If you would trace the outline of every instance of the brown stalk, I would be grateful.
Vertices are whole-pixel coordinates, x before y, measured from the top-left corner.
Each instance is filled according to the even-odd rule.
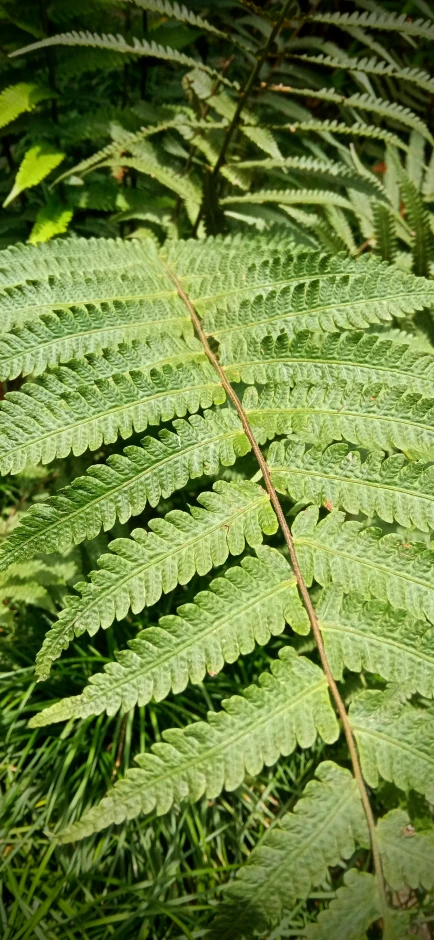
[[[319,624],[298,560],[293,537],[284,514],[265,459],[257,442],[242,405],[234,389],[228,380],[222,367],[212,349],[193,304],[174,273],[166,266],[167,273],[175,285],[178,295],[187,308],[196,333],[202,344],[207,357],[217,373],[221,383],[238,414],[245,434],[248,439],[261,471],[265,485],[274,509],[286,543],[299,590],[307,613],[318,650],[323,670],[340,718],[349,752],[354,774],[358,787],[369,830],[374,866],[382,910],[386,911],[387,907],[386,892],[375,826],[375,821],[363,776],[356,744],[347,712],[330,667],[327,657]]]

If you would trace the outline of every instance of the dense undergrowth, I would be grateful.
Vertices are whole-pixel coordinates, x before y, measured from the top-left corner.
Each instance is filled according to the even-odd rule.
[[[0,923],[5,940],[130,940],[254,936],[349,940],[434,936],[433,692],[432,601],[430,534],[432,529],[434,236],[433,7],[424,0],[334,3],[188,2],[188,8],[165,0],[18,3],[5,0],[0,4],[0,109],[2,214],[0,219],[1,395],[7,397],[0,416],[1,520],[0,581],[0,772],[1,778]],[[193,645],[188,666],[168,642],[168,619],[151,641],[167,644],[169,667],[152,672],[145,633],[141,652],[133,640],[161,617],[171,616],[239,563],[245,536],[239,531],[203,552],[213,560],[191,562],[145,607],[139,582],[120,603],[104,594],[95,621],[87,611],[92,582],[106,589],[98,561],[120,579],[122,563],[107,553],[111,536],[127,554],[131,532],[174,511],[188,513],[215,484],[223,502],[234,493],[254,499],[261,473],[233,413],[221,438],[205,423],[191,425],[206,447],[178,467],[160,470],[152,441],[149,479],[115,497],[114,472],[129,474],[125,458],[143,460],[143,430],[175,453],[193,432],[172,418],[199,412],[222,421],[223,389],[193,335],[188,312],[164,281],[168,269],[193,299],[228,382],[234,384],[265,454],[295,539],[343,702],[356,717],[357,701],[381,697],[388,716],[418,714],[421,747],[406,764],[394,754],[377,769],[360,730],[362,765],[374,816],[396,821],[400,851],[383,855],[389,915],[369,893],[376,861],[356,805],[351,836],[332,827],[323,863],[303,862],[310,875],[295,898],[289,848],[275,876],[279,898],[255,910],[262,860],[272,860],[274,832],[282,832],[316,775],[353,769],[343,735],[336,741],[333,706],[321,704],[314,716],[323,737],[297,732],[299,748],[285,748],[279,762],[250,773],[248,743],[244,783],[222,792],[208,767],[207,796],[191,778],[174,787],[176,806],[158,807],[118,825],[89,813],[112,788],[167,731],[202,721],[277,665],[292,662],[291,649],[318,670],[321,657],[293,597],[283,612],[262,600],[261,616],[273,629],[241,619],[236,642],[223,632],[206,651]],[[91,678],[117,659],[131,669],[130,640],[151,675],[150,690],[123,696],[108,684],[93,699]],[[261,527],[270,549],[288,554],[267,507],[245,523],[247,567],[255,552],[278,573],[276,556],[260,555]],[[335,621],[363,637],[346,648],[326,635]],[[87,468],[107,464],[95,510]],[[155,270],[168,299],[148,300]],[[314,529],[315,505],[330,529]],[[245,305],[235,299],[245,280],[250,293]],[[339,511],[363,530],[342,529]],[[71,844],[56,838],[72,824]],[[394,266],[373,272],[374,258]],[[153,401],[167,392],[171,399],[161,407]],[[230,513],[220,528],[237,527]],[[176,800],[189,789],[194,803]],[[391,640],[379,653],[379,634]]]

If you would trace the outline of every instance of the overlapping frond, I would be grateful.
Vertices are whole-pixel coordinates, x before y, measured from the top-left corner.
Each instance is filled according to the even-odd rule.
[[[127,446],[122,455],[110,455],[105,465],[92,465],[84,476],[80,477],[41,504],[33,504],[17,526],[0,546],[0,571],[7,567],[19,558],[29,558],[39,553],[62,551],[87,539],[92,539],[103,529],[107,531],[112,528],[117,518],[122,524],[132,516],[140,514],[147,503],[154,507],[160,500],[183,488],[190,479],[217,474],[220,465],[229,466],[248,451],[249,444],[234,413],[226,410],[204,412],[204,416],[194,415],[187,421],[181,419],[174,421],[175,432],[163,429],[157,437],[145,437],[140,448],[134,445]]]
[[[329,88],[316,89],[302,88],[295,88],[291,86],[291,93],[304,98],[314,95],[320,100],[328,101],[347,108],[368,111],[379,116],[390,120],[394,123],[401,123],[412,130],[417,130],[428,141],[433,145],[434,139],[429,129],[422,119],[411,109],[394,101],[377,97],[367,92],[353,94],[347,97]]]
[[[246,774],[257,775],[264,765],[272,765],[281,754],[289,755],[296,746],[311,747],[319,733],[324,740],[330,743],[338,736],[338,725],[328,697],[327,684],[321,670],[307,659],[298,656],[287,646],[281,651],[279,660],[272,663],[271,672],[261,675],[258,685],[247,688],[242,696],[235,696],[225,702],[223,711],[209,713],[208,723],[198,722],[183,729],[174,729],[163,733],[164,743],[153,745],[151,753],[140,755],[136,758],[140,768],[130,770],[124,779],[118,782],[103,801],[63,832],[63,841],[71,841],[102,829],[107,826],[155,809],[158,815],[167,812],[173,804],[186,799],[196,801],[205,793],[210,798],[216,798],[223,788],[232,790],[239,786]]]
[[[400,891],[406,887],[415,889],[421,886],[430,891],[434,884],[434,829],[429,829],[418,831],[412,826],[406,812],[400,809],[394,809],[376,823],[384,873],[388,883],[396,891]]]
[[[408,393],[401,389],[393,389],[378,385],[367,386],[344,382],[339,385],[312,386],[300,385],[291,390],[288,384],[280,383],[264,387],[259,395],[255,387],[249,388],[244,397],[244,406],[254,427],[263,440],[272,438],[279,434],[296,434],[300,441],[318,442],[324,446],[334,440],[344,439],[370,450],[402,450],[411,458],[434,459],[434,399]]]
[[[314,446],[308,449],[305,445],[291,441],[274,442],[269,449],[268,460],[274,484],[279,492],[288,493],[294,501],[343,509],[355,516],[361,512],[367,516],[375,515],[387,522],[396,521],[405,528],[414,526],[423,531],[434,529],[434,468],[420,461],[408,461],[402,453],[387,457],[380,451],[372,451],[363,461],[359,452],[350,449],[347,444],[333,444],[324,449],[320,446]]]
[[[169,692],[180,693],[189,682],[200,683],[207,672],[216,675],[226,663],[252,651],[256,643],[266,644],[271,636],[281,634],[287,621],[299,632],[307,632],[309,628],[307,617],[297,593],[295,578],[287,562],[278,551],[265,546],[256,548],[257,558],[246,556],[240,566],[228,569],[224,576],[211,582],[209,589],[198,594],[194,602],[178,608],[178,615],[161,617],[158,626],[143,630],[129,645],[130,649],[117,653],[117,663],[109,663],[104,672],[91,677],[90,683],[81,695],[65,699],[46,709],[32,720],[32,727],[75,718],[102,713],[115,714],[118,709],[129,710],[136,704],[144,705],[152,698],[160,702]]]
[[[186,289],[203,320],[205,331],[214,335],[224,344],[227,337],[237,333],[262,338],[267,332],[276,335],[283,329],[291,333],[304,328],[327,330],[363,329],[371,324],[390,323],[391,318],[408,314],[433,302],[434,290],[430,282],[414,277],[366,256],[356,260],[340,255],[331,256],[320,252],[300,251],[256,264],[242,265],[242,259],[225,272],[225,290],[221,291],[220,277],[213,278],[196,275],[194,254],[191,250],[190,259],[192,270],[189,276],[179,258],[174,257],[173,264],[179,261]]]
[[[350,13],[322,13],[317,11],[312,18],[313,21],[345,28],[359,27],[382,31],[392,31],[419,38],[434,39],[434,25],[427,20],[415,19],[404,14],[397,14],[393,12],[381,12],[357,11]]]
[[[381,600],[368,599],[362,595],[354,593],[346,595],[336,585],[325,589],[316,608],[328,658],[334,677],[338,680],[342,680],[344,667],[356,672],[366,671],[377,674],[387,681],[393,683],[405,683],[406,689],[430,697],[434,697],[434,630],[430,623],[423,619],[410,616],[406,610],[397,609]]]
[[[350,869],[344,876],[344,885],[338,889],[336,899],[331,902],[328,908],[320,913],[316,923],[308,925],[303,934],[311,940],[328,940],[332,937],[336,940],[365,940],[367,931],[371,924],[378,920],[383,914],[377,887],[374,876],[366,872]]]
[[[402,139],[392,132],[372,124],[367,124],[360,122],[347,123],[341,122],[335,119],[328,119],[320,120],[312,118],[302,121],[296,121],[284,126],[295,134],[298,132],[316,132],[320,134],[334,134],[355,137],[364,137],[374,139],[382,140],[391,144],[401,150],[407,151],[407,145]]]
[[[364,528],[359,522],[345,522],[344,512],[332,511],[325,519],[318,523],[318,509],[311,507],[298,515],[292,527],[302,571],[309,585],[314,579],[325,586],[332,582],[342,587],[345,592],[358,592],[365,596],[371,594],[382,601],[386,599],[393,607],[407,610],[417,619],[423,614],[434,624],[434,552],[421,542],[407,542],[403,536],[394,533],[383,536],[380,528],[370,527]]]
[[[430,802],[434,802],[434,711],[430,708],[416,707],[409,703],[403,703],[395,696],[375,690],[367,690],[359,695],[352,704],[350,710],[350,720],[358,745],[364,776],[369,785],[373,787],[378,786],[379,778],[392,782],[402,790],[413,789],[425,795]]]
[[[114,540],[110,545],[110,554],[100,556],[98,570],[91,573],[91,582],[78,585],[80,596],[70,596],[57,622],[48,632],[37,658],[37,671],[40,678],[45,678],[49,672],[51,664],[74,637],[86,631],[92,636],[100,628],[107,629],[115,619],[122,619],[131,611],[138,614],[145,606],[155,605],[163,593],[171,592],[178,584],[187,584],[196,573],[204,576],[213,567],[223,564],[230,554],[237,555],[243,552],[246,542],[253,547],[262,543],[263,533],[270,534],[276,532],[277,522],[266,491],[257,485],[246,481],[231,484],[219,481],[214,484],[213,491],[201,494],[198,498],[200,506],[191,507],[190,513],[172,509],[164,518],[155,518],[148,523],[149,530],[135,529],[130,539],[123,538]]]
[[[0,416],[0,469],[2,473],[17,473],[29,464],[47,463],[58,457],[66,457],[71,451],[76,455],[116,440],[119,435],[124,439],[136,431],[145,430],[147,426],[170,420],[223,402],[225,395],[213,369],[206,363],[180,363],[176,365],[170,364],[148,370],[117,373],[108,378],[102,378],[85,385],[78,371],[64,367],[55,374],[46,376],[38,383],[27,383],[20,392],[9,392],[2,404]]]
[[[363,57],[359,58],[347,56],[341,51],[339,56],[321,54],[317,55],[304,54],[294,57],[301,61],[325,66],[334,70],[339,69],[376,75],[399,80],[409,84],[413,84],[431,94],[434,94],[434,80],[430,74],[422,69],[406,67],[400,68],[385,62],[375,57]]]
[[[346,381],[368,384],[381,383],[428,396],[432,395],[434,375],[434,355],[428,350],[422,351],[409,338],[405,343],[385,334],[377,335],[359,331],[339,333],[319,334],[302,330],[293,337],[283,332],[275,338],[271,335],[265,335],[262,341],[254,336],[232,333],[223,344],[221,359],[229,380],[249,384],[264,384],[277,382],[325,385]]]
[[[277,825],[252,852],[246,865],[241,868],[235,881],[230,884],[225,893],[210,934],[210,940],[238,940],[258,934],[262,936],[269,927],[281,920],[283,911],[291,909],[297,899],[307,897],[312,888],[325,881],[330,866],[336,865],[353,854],[357,843],[365,845],[370,841],[357,785],[351,774],[331,761],[318,765],[315,779],[308,783],[293,812],[285,814]]]
[[[231,87],[237,87],[217,71],[197,60],[173,48],[163,46],[153,40],[149,41],[133,37],[130,41],[121,35],[99,34],[88,31],[74,31],[59,34],[45,38],[25,46],[10,53],[11,57],[22,55],[48,47],[59,46],[75,47],[77,46],[103,49],[126,55],[153,57],[164,61],[173,62],[188,68],[201,68],[209,74],[219,79],[222,83]]]

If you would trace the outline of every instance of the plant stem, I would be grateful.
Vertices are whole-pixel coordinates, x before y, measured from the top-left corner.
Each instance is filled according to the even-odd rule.
[[[190,299],[183,289],[178,279],[168,267],[166,269],[177,290],[178,295],[187,308],[196,333],[202,344],[208,359],[218,375],[221,383],[238,414],[245,434],[248,439],[261,471],[265,485],[274,509],[286,543],[297,583],[311,626],[324,672],[341,721],[349,752],[355,778],[358,786],[370,836],[373,859],[382,910],[386,911],[387,907],[386,892],[375,826],[375,821],[363,776],[356,744],[347,712],[329,664],[318,620],[305,582],[299,564],[293,537],[284,514],[265,459],[257,442],[242,405],[217,358],[212,350],[201,324],[200,319]]]
[[[215,180],[220,170],[226,159],[226,154],[234,133],[237,128],[239,119],[242,111],[251,92],[262,67],[268,56],[269,51],[283,23],[290,6],[293,0],[287,0],[283,8],[279,17],[274,25],[264,46],[258,57],[239,99],[231,121],[227,129],[225,138],[217,160],[211,172],[211,183]],[[204,208],[203,202],[195,222],[192,233],[193,237],[197,234],[198,228],[203,216]]]

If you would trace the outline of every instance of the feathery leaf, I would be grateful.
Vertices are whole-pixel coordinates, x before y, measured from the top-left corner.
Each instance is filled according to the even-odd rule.
[[[354,591],[366,596],[370,593],[381,600],[387,599],[393,608],[407,609],[416,619],[423,614],[434,624],[434,551],[427,549],[424,543],[408,542],[396,533],[383,536],[380,529],[372,527],[364,528],[359,522],[345,522],[344,512],[334,511],[318,524],[318,509],[311,507],[298,515],[293,525],[293,532],[299,559],[306,581],[310,585],[314,579],[324,586],[333,582],[342,587],[346,593]]]
[[[257,686],[253,685],[246,689],[243,696],[234,696],[224,702],[224,711],[209,713],[208,723],[198,722],[186,727],[163,732],[164,743],[153,745],[151,753],[138,756],[139,769],[130,770],[125,778],[117,783],[101,803],[62,833],[62,841],[71,841],[101,830],[107,826],[155,809],[159,815],[167,812],[173,804],[186,799],[197,801],[205,793],[208,798],[215,798],[223,789],[234,790],[240,785],[246,773],[256,776],[263,767],[273,765],[280,755],[290,755],[297,744],[305,748],[313,745],[318,732],[324,740],[330,743],[336,740],[338,733],[337,722],[329,701],[326,681],[320,669],[308,660],[298,656],[287,646],[280,653],[280,658],[271,665],[271,672],[262,675]]]
[[[200,507],[191,507],[190,514],[179,510],[170,511],[164,519],[156,518],[149,522],[149,530],[135,529],[130,539],[120,538],[109,544],[111,554],[100,556],[99,569],[91,573],[90,582],[76,585],[82,596],[69,596],[56,624],[51,628],[37,657],[37,675],[44,679],[49,673],[51,664],[74,637],[87,631],[92,637],[100,628],[107,629],[115,619],[123,619],[129,612],[138,613],[145,607],[155,604],[163,594],[171,591],[179,584],[187,584],[196,573],[204,576],[212,567],[222,565],[230,554],[237,555],[243,552],[246,542],[253,547],[262,542],[262,533],[271,534],[276,531],[277,524],[267,493],[260,486],[246,481],[231,484],[219,481],[214,484],[213,491],[201,494],[198,498]]]
[[[282,555],[274,549],[262,546],[256,549],[257,558],[246,557],[238,567],[228,569],[223,576],[211,582],[209,589],[198,594],[193,603],[178,608],[178,614],[160,618],[159,625],[142,631],[129,644],[129,649],[117,654],[117,663],[110,663],[102,673],[92,676],[89,684],[81,695],[62,700],[46,709],[31,720],[32,727],[100,713],[105,710],[112,716],[121,708],[126,712],[136,704],[145,705],[152,698],[159,702],[171,692],[180,693],[190,682],[201,683],[207,671],[215,676],[227,662],[232,662],[253,650],[256,643],[266,644],[272,635],[280,635],[288,621],[299,632],[309,632],[309,623],[297,593],[295,577]]]

